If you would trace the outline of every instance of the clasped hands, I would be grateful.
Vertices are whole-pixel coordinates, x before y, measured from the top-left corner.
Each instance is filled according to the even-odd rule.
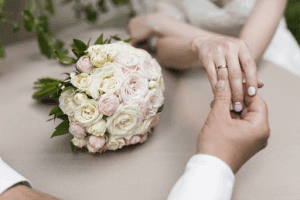
[[[175,37],[179,40],[188,41],[190,53],[195,55],[195,61],[200,61],[206,70],[214,95],[214,99],[211,104],[212,109],[198,137],[197,148],[197,153],[213,155],[221,159],[229,165],[235,174],[245,162],[258,152],[267,146],[270,131],[268,119],[268,112],[266,104],[257,93],[257,89],[263,87],[264,85],[257,75],[256,64],[253,58],[246,42],[241,39],[226,36],[213,33],[198,35],[192,26],[191,31],[185,30],[188,33],[180,35],[180,29],[174,32],[168,27],[181,27],[189,28],[189,26],[179,21],[170,18],[160,13],[145,15],[132,19],[128,26],[127,31],[134,39],[131,44],[135,46],[137,42],[155,35],[160,38],[167,37]],[[226,64],[228,68],[221,68],[216,71],[216,67],[220,66]],[[245,76],[245,81],[242,80]]]

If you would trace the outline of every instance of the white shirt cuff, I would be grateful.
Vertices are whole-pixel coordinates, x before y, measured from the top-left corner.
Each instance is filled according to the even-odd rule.
[[[229,166],[221,159],[211,155],[203,154],[198,154],[191,157],[191,158],[187,164],[186,169],[184,173],[180,178],[172,189],[169,195],[168,200],[197,200],[201,199],[206,200],[230,200],[232,196],[233,186],[234,186],[235,178],[234,174]]]
[[[25,178],[18,173],[10,167],[3,161],[2,161],[0,157],[0,195],[6,191],[8,189],[14,185],[21,182],[22,183],[31,188],[32,188],[32,186],[30,182]]]

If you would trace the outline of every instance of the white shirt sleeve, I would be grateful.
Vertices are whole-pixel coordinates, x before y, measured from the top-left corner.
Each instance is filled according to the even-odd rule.
[[[191,157],[191,158],[187,164],[186,169],[184,173],[177,182],[172,189],[169,195],[168,200],[230,200],[232,196],[233,186],[234,186],[235,178],[234,174],[229,166],[222,160],[214,156],[205,154],[198,154]]]
[[[8,189],[14,185],[21,182],[27,186],[31,188],[32,187],[29,181],[14,170],[10,167],[3,161],[2,161],[0,157],[0,195],[6,191]]]

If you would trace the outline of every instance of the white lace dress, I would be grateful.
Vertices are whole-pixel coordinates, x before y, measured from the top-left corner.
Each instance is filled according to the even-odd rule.
[[[155,12],[159,10],[165,14],[198,27],[215,32],[235,37],[238,37],[239,34],[251,13],[256,1],[257,0],[134,0],[133,2],[134,6],[139,14]],[[264,53],[263,58],[274,63],[279,66],[295,74],[300,77],[300,48],[297,42],[287,27],[284,17],[282,17],[275,33],[268,47]]]

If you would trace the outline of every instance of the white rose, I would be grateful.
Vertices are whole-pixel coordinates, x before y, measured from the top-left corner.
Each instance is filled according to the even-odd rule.
[[[122,102],[127,105],[131,105],[135,104],[139,105],[142,100],[149,90],[148,87],[148,81],[147,79],[142,73],[138,72],[131,72],[126,74],[125,79],[125,80],[122,85],[119,92],[119,97],[121,101]]]
[[[101,48],[93,48],[92,46],[91,50],[88,55],[89,55],[91,63],[95,66],[99,68],[100,68],[107,62],[111,62],[113,61],[113,57],[112,56],[109,52],[105,51],[105,49],[100,47]]]
[[[97,104],[96,100],[93,100],[89,99],[84,102],[79,106],[76,108],[75,113],[75,118],[78,123],[84,126],[90,126],[98,122],[102,119],[103,115],[99,112],[97,108]]]
[[[70,116],[71,115],[73,115],[75,110],[77,107],[77,106],[74,100],[75,92],[75,90],[73,89],[68,89],[60,95],[59,100],[59,106],[64,113]]]
[[[84,101],[88,99],[87,95],[83,93],[77,93],[74,98],[75,103],[79,105],[84,102]]]
[[[115,57],[114,58],[114,63],[117,63],[121,65],[122,67],[123,72],[126,73],[126,72],[131,70],[135,70],[139,61],[138,57],[133,54],[127,53],[120,53]]]
[[[87,144],[87,148],[90,153],[95,153],[99,150],[94,148],[89,144]]]
[[[111,135],[117,138],[125,137],[134,134],[137,127],[141,125],[143,115],[142,115],[140,107],[137,105],[125,105],[121,104],[116,112],[113,116],[107,118],[107,122],[106,126],[108,129]]]
[[[71,140],[73,144],[77,147],[81,148],[87,145],[87,143],[86,139],[81,139],[77,137],[74,136],[72,140]]]
[[[87,129],[88,133],[89,133],[96,136],[104,136],[106,129],[106,121],[102,119],[100,121],[92,125],[87,127]]]
[[[120,138],[115,138],[114,136],[110,136],[109,140],[106,146],[107,148],[111,150],[115,150],[121,148],[125,145],[125,143],[124,139]]]
[[[91,95],[94,99],[98,99],[99,97],[99,91],[102,95],[103,92],[108,93],[113,93],[120,89],[122,82],[123,84],[124,76],[121,67],[121,66],[115,63],[105,63],[103,67],[101,68],[94,69],[91,74],[93,76],[91,85],[89,90]]]
[[[135,134],[144,134],[149,131],[150,127],[151,129],[150,125],[154,118],[152,117],[149,118],[143,121],[140,125],[140,126],[137,127],[135,131]]]
[[[154,80],[149,81],[149,89],[154,89],[154,88],[162,92],[163,93],[165,89],[164,84],[163,77],[161,73],[159,73],[158,79],[156,81],[152,81]]]
[[[74,72],[70,74],[71,79],[71,83],[81,91],[84,91],[88,93],[89,88],[92,81],[91,76],[89,74],[83,73],[76,75]]]

